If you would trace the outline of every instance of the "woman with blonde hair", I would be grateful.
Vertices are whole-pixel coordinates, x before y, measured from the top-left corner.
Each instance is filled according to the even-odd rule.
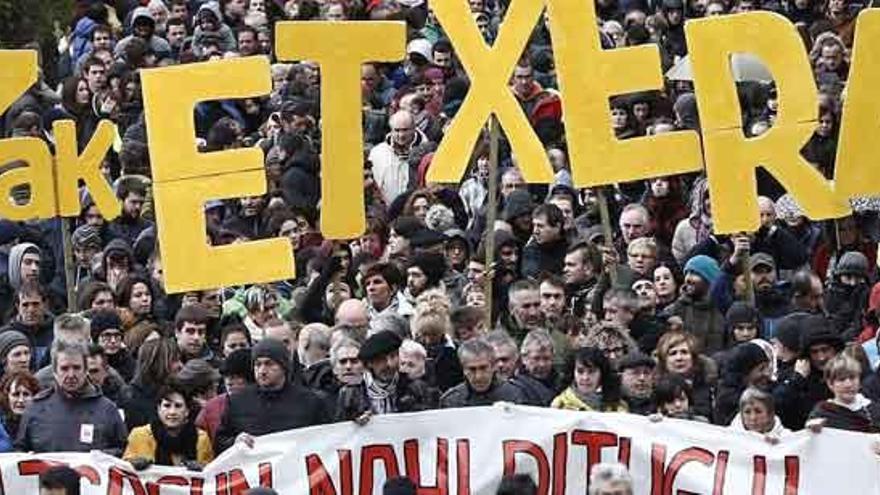
[[[685,379],[693,389],[693,399],[692,410],[698,415],[711,419],[713,408],[715,383],[717,379],[717,367],[711,359],[699,354],[696,338],[691,334],[680,331],[671,331],[663,335],[660,339],[657,346],[658,370],[659,374],[658,378],[668,375],[678,375]]]

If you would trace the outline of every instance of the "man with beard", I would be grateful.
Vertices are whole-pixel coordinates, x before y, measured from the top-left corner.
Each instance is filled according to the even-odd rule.
[[[436,392],[430,389],[423,381],[411,379],[399,371],[399,357],[398,352],[403,340],[392,331],[381,331],[367,338],[357,355],[366,368],[361,383],[346,385],[340,390],[337,402],[337,420],[353,420],[363,424],[373,415],[426,410],[435,408],[437,404]]]
[[[704,255],[696,255],[685,264],[685,281],[682,295],[663,312],[670,320],[674,327],[680,325],[683,330],[692,334],[696,337],[699,348],[710,354],[722,350],[724,335],[724,318],[714,301],[710,296],[710,287],[720,275],[720,269],[716,260]]]
[[[716,424],[725,425],[730,423],[738,411],[740,397],[747,388],[752,387],[765,391],[771,390],[773,385],[772,380],[770,358],[759,345],[752,342],[746,342],[736,346],[727,362],[722,373],[715,404],[714,419]]]
[[[264,198],[261,196],[251,196],[238,199],[239,207],[238,212],[227,219],[223,224],[223,228],[231,231],[248,239],[260,239],[265,237],[268,233],[262,214],[264,205]]]
[[[621,359],[618,364],[618,371],[621,377],[621,384],[623,397],[627,404],[629,412],[633,414],[648,415],[657,411],[652,397],[653,395],[656,363],[653,358],[639,352],[634,352]]]
[[[410,262],[407,271],[407,285],[403,295],[414,305],[417,297],[428,289],[442,287],[442,281],[446,271],[446,264],[444,256],[436,253],[424,252],[415,255]]]

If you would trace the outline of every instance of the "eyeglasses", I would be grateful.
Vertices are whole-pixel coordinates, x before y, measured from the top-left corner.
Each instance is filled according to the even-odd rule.
[[[99,340],[110,341],[119,341],[123,340],[123,334],[120,332],[105,332],[99,335]]]

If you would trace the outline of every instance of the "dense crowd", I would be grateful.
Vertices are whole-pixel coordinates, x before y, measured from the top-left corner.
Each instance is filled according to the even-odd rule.
[[[139,469],[155,463],[199,468],[238,441],[252,446],[257,435],[336,421],[368,422],[373,415],[492,404],[499,401],[582,411],[611,411],[709,422],[775,440],[804,426],[880,432],[878,239],[877,202],[867,197],[855,203],[852,217],[813,223],[769,173],[757,173],[761,226],[755,233],[715,234],[704,174],[659,177],[593,189],[573,188],[550,37],[542,20],[510,77],[510,89],[542,142],[555,172],[552,184],[526,184],[502,134],[497,175],[490,165],[490,132],[481,135],[460,185],[425,182],[436,145],[467,94],[469,79],[425,0],[149,0],[79,0],[69,30],[58,41],[57,64],[4,114],[4,136],[33,136],[53,143],[52,122],[74,119],[81,150],[102,118],[116,123],[117,139],[102,168],[122,207],[122,215],[108,222],[85,189],[76,222],[0,220],[0,450],[41,452],[102,450],[130,461]],[[264,97],[199,103],[194,113],[200,148],[206,152],[253,146],[264,154],[268,194],[205,204],[208,242],[218,245],[275,237],[288,237],[295,253],[297,278],[275,283],[166,294],[153,214],[149,154],[139,82],[142,69],[243,56],[270,57],[273,91]],[[368,227],[359,239],[324,240],[316,224],[320,214],[321,72],[314,62],[275,63],[272,23],[281,20],[392,19],[407,23],[406,60],[362,66],[365,206]],[[683,26],[687,19],[764,9],[787,15],[802,35],[822,98],[817,103],[818,125],[801,155],[829,178],[833,175],[841,96],[845,88],[856,13],[864,7],[849,0],[597,0],[601,37],[605,49],[651,43],[659,47],[665,71],[688,55]],[[608,123],[620,140],[690,128],[700,131],[692,82],[668,79],[665,90],[616,97],[610,101]],[[739,81],[745,135],[758,136],[772,126],[778,105],[773,81]],[[468,0],[474,21],[488,43],[496,37],[508,0]],[[69,225],[75,267],[70,288],[65,272],[62,230]],[[28,202],[29,188],[12,188],[12,201]],[[607,202],[612,224],[603,226],[600,201]],[[498,181],[498,198],[488,197],[491,180]]]

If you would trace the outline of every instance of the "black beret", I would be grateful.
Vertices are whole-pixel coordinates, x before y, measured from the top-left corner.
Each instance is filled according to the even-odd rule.
[[[358,357],[361,361],[365,362],[375,358],[389,354],[398,350],[402,343],[402,339],[394,332],[385,330],[387,331],[381,331],[368,337],[362,346],[359,352]]]

